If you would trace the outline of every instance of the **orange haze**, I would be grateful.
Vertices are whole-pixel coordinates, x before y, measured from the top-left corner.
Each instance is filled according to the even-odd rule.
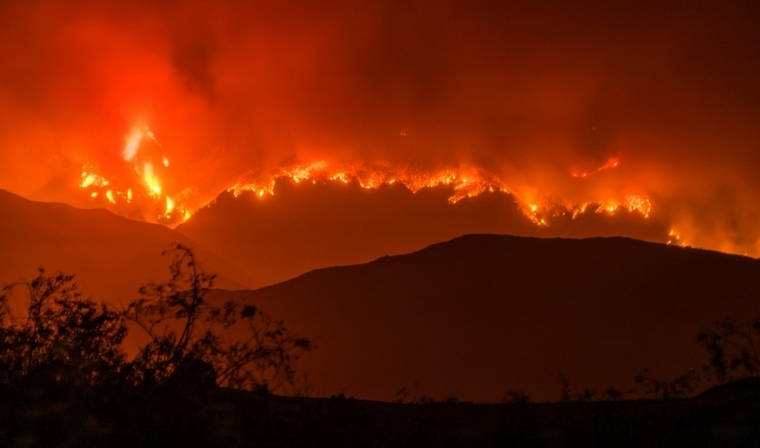
[[[551,227],[554,215],[629,210],[665,229],[661,240],[760,256],[760,130],[760,5],[749,2],[633,2],[604,7],[595,2],[547,2],[509,7],[505,1],[432,2],[421,1],[341,2],[138,1],[125,2],[6,0],[0,6],[0,185],[25,196],[59,200],[82,206],[106,206],[126,216],[176,225],[226,190],[267,192],[277,177],[297,178],[298,170],[317,166],[308,179],[319,182],[400,182],[411,189],[437,182],[454,188],[452,200],[491,190],[510,195],[530,221]]]

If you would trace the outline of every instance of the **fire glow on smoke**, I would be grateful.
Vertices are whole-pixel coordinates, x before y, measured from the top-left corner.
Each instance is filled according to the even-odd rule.
[[[380,162],[359,162],[333,166],[322,160],[310,163],[279,168],[269,173],[250,173],[241,177],[226,188],[237,196],[249,191],[260,198],[274,195],[277,179],[290,179],[297,184],[303,182],[333,182],[347,184],[355,182],[364,189],[376,189],[387,184],[400,184],[414,193],[426,188],[449,186],[455,190],[448,200],[451,204],[488,192],[510,194],[526,218],[540,226],[549,225],[552,217],[570,215],[574,218],[590,209],[597,213],[613,214],[621,209],[638,213],[646,219],[653,208],[647,196],[627,193],[617,197],[607,197],[580,203],[548,198],[530,191],[516,191],[496,175],[478,167],[470,166],[451,167],[438,170],[428,170],[411,166],[395,166]],[[90,164],[83,166],[80,187],[94,200],[102,199],[115,206],[118,212],[120,206],[136,206],[148,211],[153,210],[156,214],[144,213],[147,220],[174,226],[190,218],[197,209],[184,201],[191,193],[190,189],[171,195],[163,189],[163,180],[171,175],[169,158],[160,151],[161,147],[153,132],[146,126],[136,126],[127,136],[122,154],[124,163],[132,167],[127,178],[113,182],[102,175],[96,166]],[[591,172],[571,173],[571,177],[584,179],[604,170],[617,168],[619,159],[613,159]]]
[[[637,234],[630,219],[619,234],[760,256],[760,131],[760,52],[760,3],[668,2],[608,4],[587,1],[509,2],[488,0],[469,2],[394,1],[357,3],[338,0],[300,3],[216,0],[120,2],[5,0],[0,6],[0,187],[34,199],[103,206],[128,217],[177,226],[224,191],[270,197],[277,181],[343,183],[369,188],[401,183],[411,191],[435,188],[451,190],[451,203],[491,192],[508,197],[538,229],[557,229],[557,221],[593,214],[595,225],[630,215],[657,228],[657,237]]]
[[[124,163],[132,168],[125,177],[113,182],[105,177],[94,164],[89,163],[82,167],[80,187],[88,192],[92,199],[104,198],[107,202],[115,206],[133,205],[144,210],[142,214],[149,221],[173,224],[187,220],[191,215],[191,211],[181,202],[181,198],[173,197],[164,190],[162,178],[166,178],[169,174],[170,158],[155,149],[161,146],[148,126],[135,126],[127,136],[122,155]],[[145,147],[144,140],[152,142],[152,150]]]

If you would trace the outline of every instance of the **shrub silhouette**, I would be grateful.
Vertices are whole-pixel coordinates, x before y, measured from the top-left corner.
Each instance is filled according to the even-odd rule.
[[[3,382],[8,383],[23,378],[32,378],[46,381],[85,384],[91,385],[116,381],[124,364],[124,355],[121,349],[121,344],[126,334],[123,317],[103,304],[98,304],[89,299],[83,299],[77,284],[73,280],[74,276],[57,271],[48,275],[43,268],[38,268],[38,275],[30,281],[20,281],[3,286],[0,293],[0,373]],[[10,302],[24,300],[26,304],[24,315],[16,315]]]
[[[83,297],[73,276],[57,271],[49,275],[40,267],[35,279],[8,284],[0,288],[0,382],[7,384],[20,380],[39,380],[46,384],[57,383],[92,385],[121,383],[130,386],[171,384],[180,388],[206,387],[215,385],[255,390],[277,390],[286,384],[292,384],[295,373],[293,363],[313,346],[308,339],[295,337],[286,331],[282,322],[271,319],[255,306],[228,301],[217,306],[207,300],[215,276],[207,274],[197,265],[192,249],[175,243],[167,252],[173,257],[169,267],[171,278],[167,283],[151,283],[139,289],[140,297],[118,311]],[[127,361],[122,348],[128,321],[134,322],[151,337],[132,361]],[[24,313],[17,315],[12,308],[23,301],[25,305]]]
[[[715,321],[713,329],[701,332],[697,338],[707,351],[710,357],[710,362],[705,366],[705,370],[715,376],[715,380],[720,383],[742,378],[753,377],[760,375],[760,359],[758,355],[758,344],[760,344],[760,319],[753,319],[742,324],[723,320]]]
[[[140,288],[140,298],[128,304],[121,314],[128,320],[134,322],[150,336],[151,340],[139,353],[129,367],[129,376],[134,384],[147,382],[160,384],[173,377],[190,371],[182,366],[196,366],[193,371],[199,373],[198,362],[203,362],[212,369],[217,385],[236,388],[277,390],[286,384],[292,385],[295,372],[293,363],[312,347],[308,339],[295,337],[286,331],[282,322],[271,319],[255,306],[243,305],[229,301],[219,305],[211,303],[207,298],[216,276],[207,274],[199,267],[190,248],[175,243],[165,254],[173,256],[169,268],[172,277],[165,283],[151,283]]]

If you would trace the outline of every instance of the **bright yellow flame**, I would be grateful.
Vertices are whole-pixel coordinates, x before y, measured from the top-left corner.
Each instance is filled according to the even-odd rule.
[[[671,229],[669,233],[668,238],[667,244],[670,245],[675,245],[683,247],[687,247],[687,242],[683,241],[680,235],[675,229]]]
[[[129,161],[133,159],[136,155],[140,144],[143,138],[143,133],[142,129],[134,128],[127,137],[126,140],[123,152],[123,156],[125,160]]]
[[[447,199],[451,203],[455,203],[463,199],[477,196],[486,191],[492,192],[497,191],[513,195],[525,216],[537,225],[549,225],[546,217],[570,214],[574,218],[583,213],[590,207],[597,213],[615,214],[622,206],[647,218],[651,210],[651,203],[646,197],[637,195],[580,203],[572,203],[541,198],[535,191],[527,191],[523,194],[510,188],[495,175],[479,168],[465,166],[437,171],[431,171],[405,166],[399,167],[376,163],[357,163],[333,167],[322,161],[281,169],[273,175],[250,178],[244,177],[228,189],[237,196],[249,190],[260,197],[274,194],[275,182],[279,179],[291,179],[295,184],[308,180],[314,183],[318,181],[332,181],[347,184],[353,182],[366,189],[375,189],[387,184],[400,183],[414,193],[426,188],[432,188],[443,185],[453,187],[454,193]],[[596,171],[618,167],[618,162],[615,158]]]
[[[125,161],[132,161],[136,156],[142,140],[146,137],[154,141],[156,141],[155,137],[152,131],[146,126],[139,127],[135,126],[127,136],[125,140],[125,144],[122,155]]]
[[[297,184],[304,182],[338,182],[344,184],[355,184],[365,189],[377,189],[385,185],[400,184],[413,193],[426,189],[445,186],[453,190],[448,199],[451,204],[488,192],[499,192],[511,195],[524,215],[535,224],[541,226],[551,225],[551,218],[568,215],[574,218],[590,210],[596,213],[614,214],[623,209],[648,217],[652,208],[650,200],[643,194],[614,195],[576,202],[543,196],[534,189],[523,186],[517,189],[510,188],[502,179],[490,172],[476,167],[463,165],[437,170],[427,170],[416,166],[366,162],[332,165],[324,161],[316,161],[312,163],[279,168],[275,172],[245,176],[227,188],[236,196],[244,192],[251,192],[259,198],[274,195],[276,182],[286,178]],[[141,152],[141,144],[148,138],[159,144],[148,126],[134,126],[124,139],[123,159],[132,166],[137,181],[124,190],[116,189],[90,163],[83,167],[80,187],[88,189],[92,198],[103,197],[111,204],[140,202],[148,200],[156,207],[158,222],[171,223],[190,218],[196,209],[205,204],[193,204],[193,196],[190,190],[168,195],[162,182],[170,165],[169,157]],[[602,171],[618,168],[619,159],[611,159],[591,172],[571,173],[573,177],[586,178]]]
[[[642,214],[646,218],[648,218],[651,211],[651,203],[649,199],[636,195],[627,195],[626,198],[627,204],[629,211],[636,211]]]
[[[95,173],[91,173],[83,170],[82,175],[82,181],[80,184],[80,188],[86,188],[90,186],[95,186],[99,187],[106,186],[110,183],[104,177],[99,174]]]
[[[143,166],[143,179],[145,184],[148,189],[148,194],[149,194],[155,197],[160,197],[162,191],[160,181],[154,173],[152,163],[147,162]]]
[[[602,171],[617,168],[619,164],[619,159],[615,158],[610,158],[605,164],[590,172],[572,172],[571,175],[572,177],[577,178],[584,179],[594,175]]]
[[[155,221],[173,224],[180,220],[188,220],[195,208],[189,208],[184,202],[191,196],[187,191],[180,192],[179,196],[169,197],[164,190],[162,180],[158,170],[170,167],[170,159],[166,156],[157,157],[149,153],[142,153],[141,143],[148,139],[158,142],[150,129],[146,126],[134,126],[126,136],[122,155],[125,162],[131,165],[133,171],[137,177],[131,179],[132,184],[123,189],[114,188],[112,184],[99,173],[96,167],[89,163],[82,168],[80,187],[89,190],[91,198],[102,198],[109,203],[117,206],[121,204],[138,202],[139,207],[152,204],[160,211],[155,216]],[[124,184],[124,179],[119,179],[120,183]]]

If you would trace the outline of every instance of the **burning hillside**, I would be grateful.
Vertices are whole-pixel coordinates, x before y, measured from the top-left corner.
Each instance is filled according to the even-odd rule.
[[[423,189],[449,185],[454,191],[447,201],[453,204],[486,192],[510,194],[526,218],[538,225],[549,225],[552,217],[568,215],[574,217],[590,209],[595,212],[613,214],[620,208],[637,212],[646,219],[652,209],[648,197],[623,191],[606,197],[589,198],[584,202],[574,202],[570,199],[545,196],[537,192],[537,188],[528,187],[517,190],[496,175],[481,168],[467,165],[436,170],[406,165],[395,166],[387,163],[358,162],[332,165],[324,161],[279,168],[270,172],[252,170],[225,188],[236,196],[250,191],[260,198],[275,195],[276,181],[284,179],[296,182],[357,184],[363,189],[377,189],[384,185],[401,184],[413,193]],[[142,208],[144,220],[172,225],[188,220],[198,208],[207,205],[192,196],[192,186],[187,186],[175,194],[165,191],[164,184],[166,179],[174,180],[173,185],[182,184],[171,177],[169,158],[160,151],[161,147],[152,131],[146,126],[134,128],[127,136],[122,154],[124,164],[132,168],[121,169],[121,177],[106,176],[95,164],[89,163],[82,167],[80,188],[93,199],[94,203],[118,212],[127,207]],[[571,177],[584,179],[605,170],[617,167],[619,162],[616,158],[591,172],[571,173]],[[173,175],[181,178],[181,172]]]
[[[609,6],[591,2],[514,5],[488,1],[450,4],[393,1],[370,6],[337,0],[297,6],[262,2],[206,1],[115,4],[90,1],[9,0],[0,9],[0,187],[28,197],[55,178],[75,176],[76,194],[68,191],[46,198],[107,208],[129,217],[176,226],[226,191],[250,192],[265,199],[275,192],[278,179],[372,188],[397,183],[414,192],[443,187],[457,205],[487,192],[507,196],[530,222],[549,228],[570,215],[633,213],[666,229],[657,241],[668,241],[671,228],[680,243],[760,256],[760,209],[758,107],[760,100],[757,5],[669,4]]]

